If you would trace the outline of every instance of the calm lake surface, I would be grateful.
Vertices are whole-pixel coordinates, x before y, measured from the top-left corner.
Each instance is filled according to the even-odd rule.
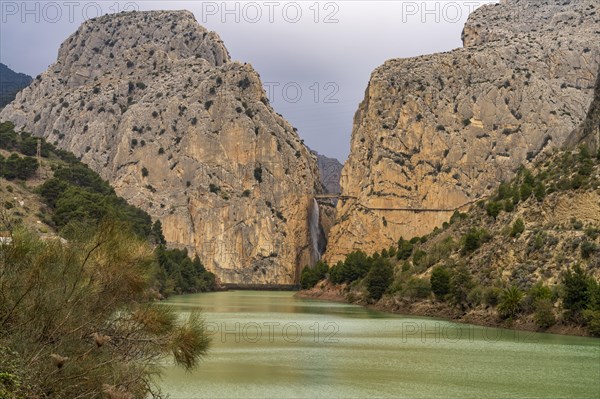
[[[559,336],[480,327],[427,318],[397,316],[375,312],[354,305],[296,299],[293,292],[230,291],[173,297],[164,303],[174,307],[184,318],[190,311],[202,309],[214,342],[210,355],[196,371],[188,373],[167,363],[160,387],[174,399],[218,398],[364,398],[368,397],[475,398],[600,398],[600,339]]]

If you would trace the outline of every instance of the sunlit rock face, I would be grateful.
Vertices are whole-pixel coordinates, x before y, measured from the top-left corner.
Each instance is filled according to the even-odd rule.
[[[338,202],[335,225],[330,233],[326,259],[331,262],[339,261],[347,253],[356,249],[373,252],[389,246],[400,237],[408,238],[425,234],[449,219],[454,210],[487,195],[504,179],[510,178],[519,166],[534,161],[541,152],[562,145],[570,133],[582,122],[591,103],[600,61],[600,6],[595,0],[565,1],[512,0],[481,7],[471,15],[463,30],[464,47],[450,52],[407,59],[389,60],[373,72],[364,99],[355,115],[350,155],[342,170],[341,187],[344,199]]]
[[[199,255],[204,264],[224,283],[245,284],[295,284],[300,269],[314,258],[308,224],[313,193],[320,188],[316,159],[301,142],[293,127],[270,107],[257,72],[249,64],[233,62],[218,35],[203,29],[188,11],[153,11],[118,14],[87,21],[61,45],[57,61],[0,113],[0,119],[7,120],[74,153],[111,183],[118,194],[161,221],[166,239],[171,246],[187,248],[191,254]]]

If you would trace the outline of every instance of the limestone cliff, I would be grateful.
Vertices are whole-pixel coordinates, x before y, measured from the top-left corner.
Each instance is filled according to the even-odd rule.
[[[595,90],[594,99],[591,105],[586,119],[582,125],[572,133],[567,142],[567,146],[574,148],[581,145],[587,145],[592,152],[600,151],[600,68],[599,70]]]
[[[353,249],[373,252],[389,245],[402,236],[408,238],[425,234],[449,219],[454,211],[490,194],[500,181],[511,178],[518,167],[535,161],[542,152],[564,144],[568,136],[583,120],[591,102],[600,63],[600,8],[595,0],[561,1],[506,0],[498,4],[483,6],[471,15],[463,31],[464,47],[450,52],[407,59],[391,59],[373,72],[364,99],[355,115],[350,156],[343,169],[341,183],[343,199],[337,206],[337,221],[330,234],[326,259],[334,262]]]
[[[340,183],[341,172],[343,165],[335,158],[331,158],[321,154],[314,152],[316,156],[321,180],[325,189],[326,193],[333,194],[338,194],[341,192]]]
[[[187,248],[225,283],[246,284],[295,284],[299,269],[314,258],[308,215],[313,206],[312,194],[321,187],[315,158],[300,141],[293,127],[271,108],[257,73],[250,65],[232,61],[218,34],[205,30],[188,11],[154,11],[117,14],[87,21],[61,45],[57,61],[0,113],[0,120],[12,120],[17,126],[73,152],[111,183],[119,195],[161,221],[169,245]]]

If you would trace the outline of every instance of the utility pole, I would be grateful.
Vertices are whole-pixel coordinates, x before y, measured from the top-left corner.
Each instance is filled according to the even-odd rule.
[[[36,155],[38,163],[38,166],[41,166],[41,140],[39,137],[37,140],[37,148]]]
[[[42,172],[41,153],[41,140],[39,137],[37,140],[37,146],[36,155],[38,166],[38,177],[42,178]]]

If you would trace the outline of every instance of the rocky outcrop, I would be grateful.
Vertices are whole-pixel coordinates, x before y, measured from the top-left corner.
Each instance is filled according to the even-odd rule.
[[[324,155],[314,152],[316,156],[321,180],[325,189],[326,193],[333,194],[338,194],[341,192],[340,183],[341,171],[343,166],[337,159],[328,157]]]
[[[233,62],[218,35],[201,27],[189,11],[155,11],[117,14],[87,21],[61,45],[57,61],[0,113],[0,120],[12,120],[17,126],[73,152],[111,183],[119,195],[161,221],[165,237],[170,245],[187,248],[193,254],[198,254],[203,262],[223,283],[244,284],[295,284],[299,270],[315,257],[308,225],[313,193],[321,188],[315,158],[301,142],[292,126],[272,110],[257,73],[249,64]]]
[[[567,145],[570,149],[580,145],[587,145],[592,152],[600,152],[600,68],[599,70],[595,90],[594,98],[587,115],[586,119],[582,125],[572,133],[567,142]]]
[[[600,8],[594,0],[560,1],[507,0],[498,4],[483,6],[470,16],[463,33],[464,47],[450,52],[407,59],[390,60],[373,72],[364,99],[355,115],[350,155],[341,175],[342,199],[337,205],[336,224],[331,231],[326,259],[335,262],[354,249],[373,252],[388,246],[402,236],[408,238],[425,234],[449,219],[453,212],[490,193],[502,180],[511,178],[520,165],[532,163],[543,151],[563,145],[572,131],[582,122],[591,103],[600,62]]]

